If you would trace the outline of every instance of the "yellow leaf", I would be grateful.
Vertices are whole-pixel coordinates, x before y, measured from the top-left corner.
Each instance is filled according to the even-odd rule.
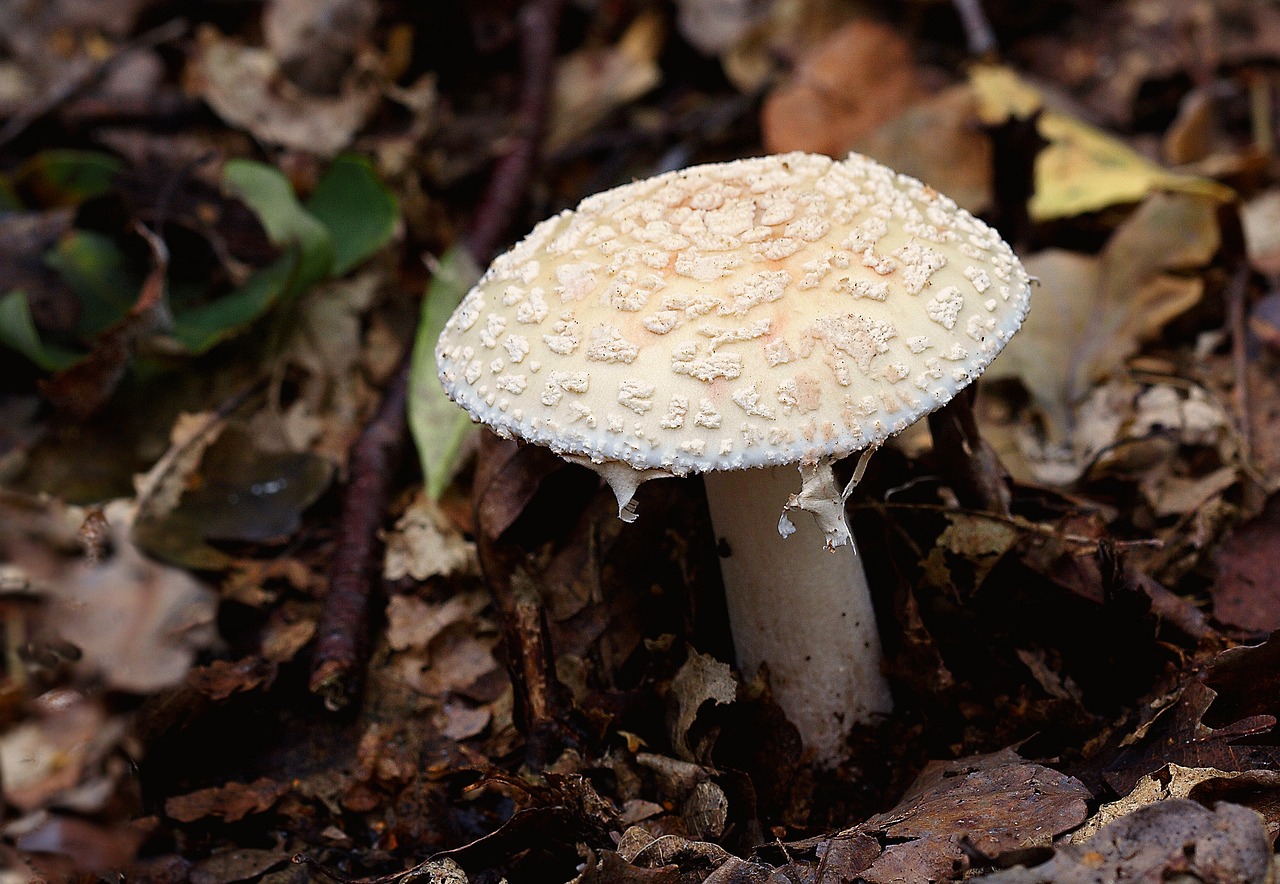
[[[1024,118],[1043,108],[1037,128],[1048,144],[1037,158],[1035,169],[1035,192],[1028,206],[1033,219],[1040,221],[1069,217],[1114,205],[1137,202],[1156,189],[1198,195],[1225,202],[1234,198],[1234,191],[1214,180],[1168,171],[1102,130],[1044,104],[1043,95],[1010,69],[997,66],[976,66],[970,73],[970,81],[979,99],[979,114],[984,123],[995,126],[1013,117]]]

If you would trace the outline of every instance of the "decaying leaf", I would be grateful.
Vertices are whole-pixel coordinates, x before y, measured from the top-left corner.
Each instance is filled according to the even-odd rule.
[[[690,647],[688,658],[672,680],[669,699],[672,709],[669,719],[669,731],[673,745],[682,759],[695,761],[695,752],[688,742],[688,734],[702,705],[709,701],[719,704],[732,703],[736,696],[737,683],[730,666]]]
[[[417,581],[423,581],[436,576],[445,577],[462,573],[475,573],[478,567],[474,543],[465,539],[454,524],[441,512],[437,503],[426,494],[419,494],[397,522],[387,539],[384,566],[384,577],[389,580],[398,580],[407,576]]]
[[[179,683],[184,677],[199,649],[207,647],[215,640],[216,599],[212,592],[184,570],[163,565],[145,557],[129,538],[133,516],[132,505],[117,501],[105,509],[114,554],[100,563],[77,563],[48,587],[52,610],[51,624],[62,637],[79,647],[83,655],[78,666],[88,673],[96,673],[116,689],[146,693]]]
[[[1006,884],[1088,884],[1099,881],[1186,879],[1200,881],[1261,882],[1270,879],[1271,865],[1270,841],[1260,816],[1250,809],[1223,802],[1210,810],[1190,800],[1169,799],[1143,807],[1109,825],[1088,841],[1061,848],[1048,862],[1030,869],[1018,867],[985,876],[981,880]]]
[[[859,876],[877,884],[906,880],[947,880],[970,864],[970,854],[959,846],[962,840],[981,856],[997,856],[1006,851],[1049,845],[1054,837],[1077,826],[1087,818],[1088,789],[1078,780],[1025,761],[1008,749],[993,754],[949,762],[933,762],[927,766],[896,808],[875,816],[853,830],[891,839],[888,845]]]
[[[53,806],[71,808],[88,813],[99,811],[116,790],[113,779],[103,767],[108,755],[116,750],[126,731],[126,719],[109,715],[103,704],[70,691],[62,691],[40,703],[43,713],[0,735],[0,773],[5,801],[20,811],[27,812]]]
[[[969,562],[974,571],[971,583],[975,588],[979,586],[1002,555],[1010,549],[1020,536],[1018,526],[986,514],[957,511],[946,513],[947,525],[922,564],[934,585],[947,586],[954,583],[950,576],[948,554],[959,556]]]
[[[1165,768],[1142,778],[1127,796],[1100,806],[1097,813],[1078,829],[1068,835],[1063,841],[1072,844],[1084,844],[1110,824],[1140,809],[1164,800],[1192,798],[1198,787],[1207,783],[1227,783],[1240,779],[1245,789],[1255,789],[1268,785],[1273,792],[1280,783],[1280,774],[1274,771],[1226,772],[1210,768],[1188,768],[1171,762]]]

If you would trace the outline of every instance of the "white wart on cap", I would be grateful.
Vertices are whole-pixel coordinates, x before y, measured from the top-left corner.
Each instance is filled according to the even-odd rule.
[[[856,154],[840,162],[824,156],[794,153],[688,168],[605,191],[542,223],[491,266],[445,327],[436,350],[440,376],[451,398],[501,435],[514,435],[595,465],[627,500],[636,483],[617,474],[641,477],[797,463],[812,465],[878,444],[941,405],[982,372],[1021,324],[1029,302],[1028,276],[997,232],[922,183]]]

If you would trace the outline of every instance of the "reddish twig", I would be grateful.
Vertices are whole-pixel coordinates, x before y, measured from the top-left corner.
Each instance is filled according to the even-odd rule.
[[[389,386],[379,411],[355,445],[349,467],[351,477],[344,502],[329,589],[319,628],[310,684],[311,690],[321,695],[330,709],[345,707],[357,690],[366,641],[369,599],[377,573],[378,531],[384,520],[389,495],[388,488],[405,439],[410,357],[406,355]],[[530,0],[521,13],[521,74],[524,85],[519,106],[520,130],[510,151],[497,163],[466,243],[469,251],[482,264],[489,260],[504,235],[528,189],[535,166],[548,105],[555,62],[556,34],[562,0]],[[512,648],[517,655],[524,648]]]
[[[471,255],[482,265],[489,261],[510,226],[525,195],[537,161],[539,147],[546,122],[555,66],[558,23],[563,0],[529,0],[520,13],[520,48],[522,87],[518,110],[518,129],[510,149],[496,164],[466,240]]]
[[[331,579],[318,631],[309,689],[322,696],[327,707],[335,711],[345,706],[356,693],[366,640],[368,604],[372,586],[378,573],[379,529],[384,522],[389,496],[389,485],[402,454],[406,436],[410,354],[406,352],[378,410],[353,447],[349,465],[350,477],[340,519],[339,533],[331,569]]]

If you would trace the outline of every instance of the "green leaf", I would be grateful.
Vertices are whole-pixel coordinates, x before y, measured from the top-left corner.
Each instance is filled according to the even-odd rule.
[[[240,288],[211,302],[175,315],[172,336],[191,354],[203,353],[262,315],[287,291],[291,290],[299,253],[297,249],[292,249],[272,264],[253,273]]]
[[[478,429],[465,410],[453,403],[445,393],[438,379],[434,353],[435,345],[446,322],[463,297],[480,276],[479,271],[467,250],[459,246],[452,249],[441,258],[440,265],[428,286],[424,299],[412,359],[409,396],[409,424],[418,453],[428,495],[437,500],[457,470],[459,452],[468,434]]]
[[[45,264],[59,273],[76,294],[81,306],[81,314],[75,332],[83,337],[93,335],[123,317],[136,301],[142,282],[139,276],[128,268],[125,256],[112,238],[91,231],[71,230],[44,257]]]
[[[120,160],[108,154],[90,151],[65,149],[52,149],[38,153],[23,163],[14,177],[17,186],[31,193],[41,205],[48,207],[59,206],[74,206],[108,191],[115,176],[123,166]]]
[[[333,240],[325,226],[302,206],[286,177],[270,165],[248,160],[231,160],[225,166],[223,184],[228,192],[246,204],[258,217],[271,241],[287,250],[275,262],[254,272],[240,288],[197,307],[176,312],[172,336],[192,354],[203,353],[263,315],[278,303],[289,300],[311,287],[330,278],[334,260]]]
[[[334,245],[328,229],[299,203],[287,178],[275,168],[262,163],[246,160],[231,160],[225,166],[223,182],[228,192],[242,201],[255,212],[272,242],[281,246],[296,245],[300,253],[297,275],[290,285],[290,295],[299,292],[316,283],[330,278],[334,264]]]
[[[51,372],[68,367],[79,359],[80,355],[56,346],[46,344],[41,340],[31,315],[26,294],[20,290],[13,290],[0,297],[0,345],[6,346],[20,353],[42,369]]]
[[[336,159],[321,178],[306,207],[328,230],[332,238],[334,253],[333,276],[342,276],[385,246],[394,235],[399,212],[397,200],[378,178],[370,161],[356,155],[343,155]]]

